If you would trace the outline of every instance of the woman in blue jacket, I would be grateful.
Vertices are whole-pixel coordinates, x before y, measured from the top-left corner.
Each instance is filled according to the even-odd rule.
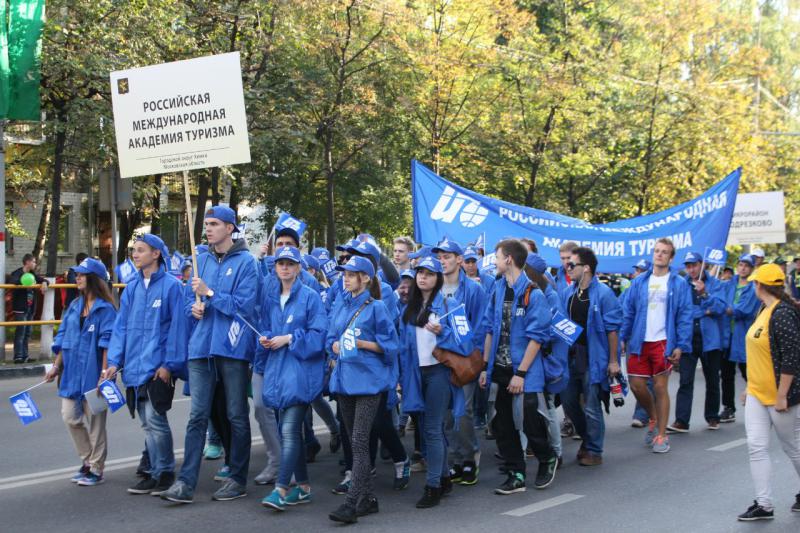
[[[93,415],[89,410],[83,393],[96,388],[101,372],[107,367],[107,350],[116,315],[116,310],[107,282],[107,270],[101,261],[88,257],[74,268],[79,296],[73,300],[62,316],[62,321],[52,347],[56,360],[44,379],[50,382],[58,377],[58,393],[62,400],[62,417],[69,431],[82,462],[79,472],[72,478],[72,482],[91,487],[103,482],[103,470],[107,454],[106,435],[106,410]]]
[[[465,354],[470,353],[471,345],[460,345],[447,321],[440,323],[438,318],[458,307],[457,302],[440,294],[444,279],[440,262],[432,257],[425,257],[416,267],[415,279],[411,287],[407,304],[400,321],[401,358],[400,363],[403,411],[407,413],[419,413],[427,454],[427,474],[423,497],[416,503],[416,508],[428,508],[438,505],[443,491],[449,491],[452,485],[448,473],[447,448],[444,430],[444,418],[454,396],[450,380],[450,370],[433,356],[432,352],[437,346]]]
[[[381,288],[371,261],[364,257],[354,256],[345,264],[337,267],[343,274],[344,292],[337,300],[330,318],[325,348],[335,361],[329,385],[330,392],[336,396],[351,444],[353,456],[352,482],[344,504],[328,515],[332,521],[355,524],[358,515],[362,516],[379,511],[371,476],[369,441],[371,428],[380,404],[381,394],[396,385],[395,372],[398,344],[397,334],[388,310],[381,300]]]
[[[264,333],[259,339],[261,347],[256,356],[263,365],[264,384],[260,393],[266,407],[281,410],[281,459],[276,489],[261,501],[263,505],[282,512],[287,506],[311,502],[311,490],[306,465],[305,448],[303,442],[303,422],[311,403],[323,390],[324,356],[323,347],[327,323],[324,307],[317,291],[306,286],[299,279],[301,254],[296,247],[287,246],[277,251],[274,271],[280,283],[272,286],[262,297],[260,330]],[[289,486],[293,476],[297,485],[290,491]]]

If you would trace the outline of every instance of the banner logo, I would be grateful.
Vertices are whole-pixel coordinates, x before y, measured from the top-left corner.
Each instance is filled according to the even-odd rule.
[[[239,339],[239,335],[241,331],[241,326],[237,320],[232,321],[232,322],[228,332],[228,339],[232,347],[235,347],[238,343]]]
[[[488,215],[488,210],[468,196],[461,193],[457,193],[452,187],[446,186],[442,194],[430,215],[431,219],[448,223],[452,223],[455,219],[456,215],[459,215],[459,221],[465,228],[474,228],[483,222]]]

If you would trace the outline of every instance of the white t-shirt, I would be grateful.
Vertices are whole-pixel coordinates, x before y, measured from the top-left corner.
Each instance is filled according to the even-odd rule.
[[[444,297],[453,298],[458,289],[458,283],[450,285],[451,284],[443,284],[441,292]]]
[[[419,365],[420,367],[431,366],[439,363],[431,353],[436,346],[437,337],[433,333],[422,327],[416,327],[416,337]],[[432,312],[431,316],[436,316]]]
[[[143,280],[144,285],[146,289],[149,287],[150,279],[149,277],[144,277]]]
[[[289,300],[290,294],[285,294],[287,295],[281,294],[279,298],[280,298],[280,302],[281,310],[283,310],[287,301]]]
[[[648,305],[646,319],[646,328],[644,342],[653,342],[667,339],[666,328],[668,285],[670,273],[667,274],[662,276],[651,275],[648,281]]]

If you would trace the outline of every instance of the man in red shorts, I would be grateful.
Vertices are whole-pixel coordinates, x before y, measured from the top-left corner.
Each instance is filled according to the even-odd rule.
[[[639,276],[633,280],[624,303],[622,327],[620,333],[622,353],[628,355],[627,366],[631,389],[640,405],[648,412],[649,420],[646,443],[656,453],[667,453],[670,448],[666,430],[670,407],[668,391],[668,378],[673,365],[678,364],[682,353],[691,351],[692,328],[692,300],[690,286],[676,273],[671,272],[670,266],[675,254],[675,246],[669,238],[661,238],[656,241],[653,254],[653,269]],[[655,397],[647,389],[647,381],[652,377]]]

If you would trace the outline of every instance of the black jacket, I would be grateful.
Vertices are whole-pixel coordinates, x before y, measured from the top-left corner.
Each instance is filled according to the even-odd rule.
[[[776,381],[779,385],[781,373],[795,376],[787,395],[788,406],[800,404],[800,313],[789,303],[782,301],[773,310],[769,323],[769,341]]]
[[[35,307],[35,295],[33,289],[24,290],[22,289],[12,290],[12,308],[14,312],[26,312],[28,308],[29,302],[32,307]],[[20,285],[21,276],[25,273],[21,267],[9,274],[9,284]],[[37,284],[48,281],[34,272],[32,272],[36,279]]]

